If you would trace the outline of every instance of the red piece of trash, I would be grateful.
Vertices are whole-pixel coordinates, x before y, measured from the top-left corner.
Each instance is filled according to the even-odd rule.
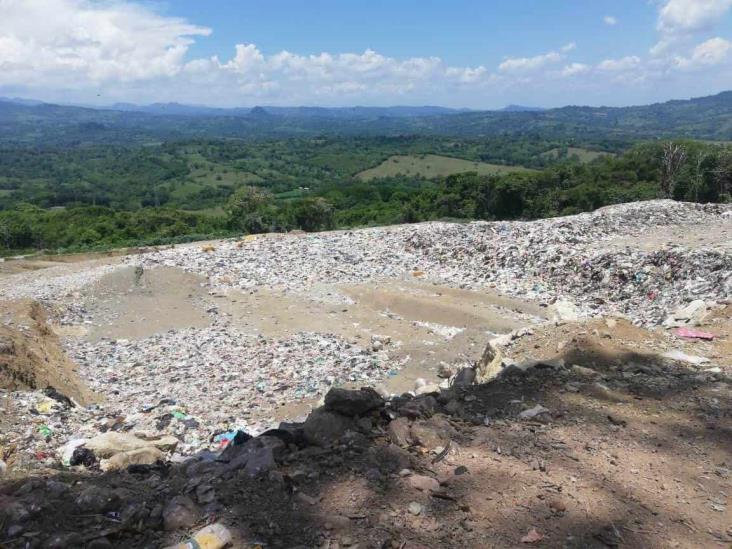
[[[711,333],[699,330],[687,328],[680,328],[675,331],[677,336],[688,338],[701,339],[710,341],[714,339],[715,335]]]

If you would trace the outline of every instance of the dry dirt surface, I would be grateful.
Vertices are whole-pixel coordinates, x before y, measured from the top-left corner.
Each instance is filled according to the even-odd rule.
[[[659,201],[601,209],[595,213],[527,223],[428,224],[305,235],[267,235],[117,255],[73,257],[0,263],[0,548],[87,547],[163,547],[184,540],[207,524],[222,523],[233,535],[230,547],[418,549],[452,547],[683,548],[732,547],[732,290],[731,209]],[[695,338],[661,322],[679,306],[690,308],[682,327],[698,331]],[[474,384],[487,370],[496,376]]]

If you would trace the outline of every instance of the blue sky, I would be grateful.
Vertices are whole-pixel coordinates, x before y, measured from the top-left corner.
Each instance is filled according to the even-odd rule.
[[[354,105],[437,104],[457,107],[494,108],[513,103],[551,107],[568,104],[627,105],[709,94],[732,88],[732,0],[514,0],[510,1],[348,0],[249,0],[205,2],[201,0],[0,0],[0,96],[24,96],[52,101],[108,104],[122,100],[141,103],[173,101],[225,106],[282,105]]]

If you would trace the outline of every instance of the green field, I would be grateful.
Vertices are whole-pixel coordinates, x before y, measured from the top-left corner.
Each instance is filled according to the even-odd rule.
[[[567,147],[567,158],[570,158],[574,156],[578,157],[581,163],[588,163],[598,158],[609,156],[616,156],[612,153],[589,150],[584,148],[572,147]],[[559,156],[561,149],[555,148],[544,153],[540,156],[547,157],[556,158]]]
[[[477,162],[445,156],[428,154],[426,155],[400,155],[392,156],[377,166],[358,173],[356,177],[362,180],[367,181],[378,178],[390,177],[398,175],[419,176],[430,179],[437,178],[459,173],[476,172],[480,175],[500,174],[521,172],[526,173],[536,171],[519,166],[510,166]]]

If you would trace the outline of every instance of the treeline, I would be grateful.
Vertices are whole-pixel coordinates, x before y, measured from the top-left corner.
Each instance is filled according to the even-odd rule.
[[[393,155],[421,155],[431,153],[475,161],[540,168],[562,163],[572,142],[529,136],[519,139],[491,138],[473,139],[409,136],[394,137],[307,138],[253,141],[235,140],[190,140],[140,147],[100,145],[81,147],[0,147],[0,211],[25,202],[46,208],[93,205],[125,210],[165,206],[192,210],[223,206],[239,186],[254,185],[267,188],[276,195],[306,188],[317,192],[323,187],[347,184],[358,172],[376,166]],[[618,152],[629,146],[627,142],[605,140],[590,144],[595,150]]]
[[[29,249],[71,250],[172,242],[237,234],[303,229],[307,231],[441,219],[529,219],[571,214],[595,209],[610,204],[665,197],[700,202],[728,202],[732,200],[732,150],[729,146],[695,142],[642,144],[619,156],[599,158],[588,164],[566,162],[535,173],[482,176],[472,173],[453,175],[437,182],[402,176],[365,182],[354,179],[323,185],[310,194],[282,199],[263,186],[241,185],[231,194],[220,216],[154,207],[128,211],[99,206],[83,206],[60,209],[45,209],[25,204],[0,212],[0,249],[7,251]]]

